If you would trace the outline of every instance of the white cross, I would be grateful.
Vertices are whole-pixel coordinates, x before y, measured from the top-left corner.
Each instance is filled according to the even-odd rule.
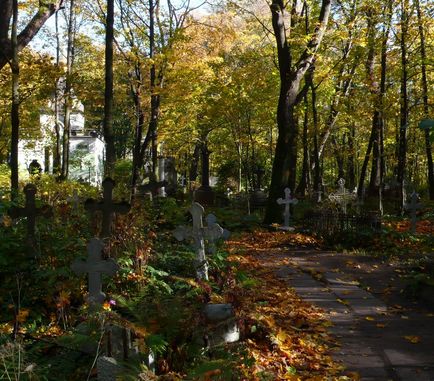
[[[329,197],[330,200],[339,204],[344,214],[347,214],[347,205],[352,201],[356,199],[356,195],[353,193],[348,192],[348,191],[345,187],[345,181],[342,177],[338,182],[339,187],[339,191],[335,193],[330,194]]]
[[[203,227],[203,218],[204,210],[203,206],[196,202],[193,203],[189,210],[193,218],[193,228],[182,226],[178,227],[173,233],[174,236],[179,242],[188,239],[193,239],[196,252],[196,268],[197,278],[201,280],[202,279],[208,280],[208,265],[205,252],[205,239],[210,240],[215,240],[215,237],[223,237],[223,230],[217,223],[213,226]]]
[[[290,210],[290,206],[291,204],[295,205],[299,202],[296,198],[292,198],[291,196],[291,192],[290,188],[285,188],[284,193],[285,191],[285,199],[279,198],[276,202],[280,205],[285,205],[284,218],[284,227],[287,228],[289,227],[289,223],[291,216]]]
[[[75,260],[71,266],[71,269],[78,275],[85,273],[88,273],[88,287],[89,291],[88,302],[92,305],[102,304],[105,299],[105,295],[102,291],[102,275],[104,274],[112,276],[119,270],[119,265],[112,259],[108,259],[106,260],[102,259],[102,252],[104,248],[103,242],[97,238],[92,238],[87,246],[88,257],[86,261],[79,260]]]
[[[416,228],[417,218],[416,211],[422,208],[422,205],[418,202],[419,198],[419,194],[414,191],[411,196],[411,200],[410,203],[406,203],[404,206],[405,209],[410,211],[411,215],[411,231],[413,234],[416,233]]]

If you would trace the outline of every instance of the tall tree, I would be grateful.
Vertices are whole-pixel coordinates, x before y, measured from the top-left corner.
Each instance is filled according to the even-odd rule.
[[[15,200],[18,194],[18,182],[19,178],[18,171],[18,153],[19,131],[19,106],[20,102],[19,95],[19,70],[18,47],[17,29],[18,23],[18,0],[13,0],[12,9],[12,20],[11,43],[12,59],[10,63],[12,74],[12,96],[11,119],[11,157],[10,161],[11,173],[11,199]]]
[[[105,86],[104,109],[104,113],[103,130],[106,148],[105,176],[111,176],[113,173],[116,160],[113,127],[113,50],[114,28],[114,0],[107,0],[106,28],[105,49]]]
[[[427,62],[426,43],[425,34],[420,3],[420,0],[415,0],[418,24],[420,44],[421,73],[422,74],[421,78],[424,118],[428,118],[429,114],[428,82],[427,75]],[[428,129],[424,130],[425,146],[427,159],[429,190],[429,196],[431,200],[434,200],[434,166],[431,146],[430,131]]]
[[[39,0],[39,5],[37,11],[21,32],[17,36],[17,53],[24,49],[33,38],[48,19],[52,15],[62,6],[64,0],[50,1]],[[12,59],[13,53],[12,45],[8,36],[10,23],[13,11],[13,0],[0,0],[0,70]]]
[[[409,0],[401,0],[400,30],[401,28],[400,38],[401,62],[400,111],[400,123],[398,137],[397,178],[400,191],[400,207],[402,211],[403,209],[405,201],[405,182],[407,150],[407,135],[409,124],[409,107],[408,84],[408,38],[410,11]]]
[[[270,6],[274,33],[277,47],[277,52],[280,77],[280,93],[277,110],[277,118],[278,134],[272,171],[269,197],[264,220],[267,223],[280,221],[280,210],[276,202],[286,185],[295,190],[297,157],[297,138],[298,130],[295,115],[295,107],[303,99],[307,86],[300,91],[302,81],[305,75],[314,62],[316,53],[323,38],[328,22],[332,0],[323,0],[321,6],[318,22],[314,32],[308,41],[303,52],[297,60],[294,59],[294,49],[290,40],[292,28],[300,14],[300,2],[294,1],[290,5],[282,0],[273,0]],[[289,8],[290,17],[286,17]]]
[[[73,104],[72,93],[72,80],[74,61],[74,50],[76,27],[76,9],[75,0],[69,0],[69,10],[67,18],[67,51],[66,72],[64,94],[64,125],[62,147],[62,170],[61,172],[62,178],[67,179],[69,172],[69,163],[70,141],[70,122]]]

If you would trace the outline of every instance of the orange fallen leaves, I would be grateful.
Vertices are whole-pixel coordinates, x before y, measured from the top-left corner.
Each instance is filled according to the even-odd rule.
[[[300,299],[292,288],[286,285],[284,280],[277,279],[275,275],[276,270],[288,265],[288,260],[279,255],[279,247],[296,244],[300,242],[304,245],[316,244],[313,238],[299,234],[289,234],[285,232],[266,232],[260,231],[250,235],[244,235],[240,239],[229,242],[228,249],[231,254],[230,260],[237,263],[237,267],[259,282],[256,287],[244,290],[239,296],[239,313],[246,323],[247,338],[246,343],[248,352],[255,360],[254,373],[244,368],[245,380],[259,380],[262,372],[273,373],[273,380],[324,380],[331,379],[338,380],[342,367],[332,361],[328,353],[331,346],[335,346],[325,329],[330,323],[326,320],[323,312]]]

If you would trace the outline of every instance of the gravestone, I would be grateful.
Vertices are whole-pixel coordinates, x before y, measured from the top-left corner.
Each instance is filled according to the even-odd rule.
[[[298,201],[297,199],[292,197],[290,188],[285,188],[284,193],[285,191],[285,197],[284,199],[280,198],[276,202],[280,205],[285,205],[284,214],[284,224],[282,228],[284,230],[292,230],[294,229],[289,226],[291,215],[290,205],[295,205],[299,202]]]
[[[119,269],[119,265],[112,259],[103,259],[102,256],[104,245],[102,241],[97,238],[92,238],[87,247],[88,257],[86,261],[79,260],[75,260],[71,266],[71,269],[78,275],[86,273],[88,274],[88,290],[89,294],[88,299],[89,304],[96,307],[104,302],[106,296],[102,291],[102,276],[103,274],[111,276],[115,275]]]
[[[267,195],[264,191],[262,187],[262,179],[266,171],[261,167],[257,165],[253,172],[256,176],[256,180],[254,185],[254,189],[249,199],[249,205],[253,210],[256,209],[265,207],[267,202]]]
[[[35,198],[37,190],[36,186],[33,184],[27,184],[24,189],[25,197],[26,199],[24,208],[14,207],[9,210],[9,215],[14,219],[22,217],[27,217],[27,242],[30,248],[34,248],[35,244],[35,237],[36,219],[41,216],[48,217],[52,215],[52,208],[46,205],[40,208],[36,207],[36,200]]]
[[[204,308],[204,314],[207,325],[203,336],[206,348],[211,348],[225,344],[237,342],[240,338],[240,331],[232,304],[207,304]]]
[[[201,185],[194,193],[194,200],[200,204],[209,205],[213,205],[215,201],[215,195],[210,185],[210,166],[209,159],[211,152],[208,148],[206,144],[203,144],[202,149],[201,147],[202,167]]]
[[[342,177],[338,182],[339,188],[338,192],[334,193],[331,193],[329,196],[330,201],[331,201],[338,204],[344,214],[347,214],[347,208],[350,203],[356,200],[356,194],[349,192],[345,187],[345,181]]]
[[[72,204],[72,210],[75,212],[77,212],[79,208],[79,205],[81,200],[79,196],[78,197],[78,193],[77,189],[74,189],[73,191],[73,195],[67,199],[68,202]]]
[[[179,241],[190,239],[194,240],[194,246],[196,253],[196,275],[199,280],[208,280],[208,265],[205,252],[205,239],[216,239],[215,237],[223,237],[223,229],[216,223],[211,226],[205,227],[203,225],[203,218],[204,210],[203,206],[196,202],[194,202],[189,210],[193,218],[193,227],[179,226],[173,233],[174,237]]]
[[[207,239],[208,243],[207,248],[207,254],[214,254],[216,251],[216,243],[221,239],[225,240],[229,239],[231,234],[228,230],[223,228],[223,232],[222,234],[219,228],[221,226],[217,224],[217,217],[213,214],[208,214],[205,220],[206,220],[208,230],[210,233]]]
[[[93,213],[100,211],[102,214],[102,226],[101,237],[104,238],[109,237],[111,233],[112,217],[114,213],[123,214],[128,213],[131,208],[130,204],[126,202],[116,203],[113,202],[113,190],[115,186],[115,181],[107,177],[102,183],[103,189],[103,199],[99,202],[92,199],[88,199],[85,203],[85,209]]]
[[[411,196],[411,200],[410,202],[405,204],[404,208],[410,212],[411,218],[411,233],[415,234],[416,232],[417,218],[417,211],[422,208],[422,206],[419,202],[419,194],[415,192],[413,192]]]

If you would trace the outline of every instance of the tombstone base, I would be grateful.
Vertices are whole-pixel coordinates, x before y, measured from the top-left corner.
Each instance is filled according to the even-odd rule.
[[[268,198],[266,193],[260,189],[257,189],[253,191],[253,192],[250,196],[250,204],[253,209],[257,208],[261,208],[266,206]]]
[[[118,365],[117,360],[111,357],[100,356],[97,361],[97,381],[116,381],[116,376],[120,373],[121,369],[120,365]]]
[[[197,189],[194,193],[194,201],[207,206],[214,205],[215,201],[215,194],[211,187],[207,186],[201,186],[201,187]]]
[[[279,226],[277,229],[282,231],[291,232],[295,231],[295,228],[294,227],[286,226],[288,227],[284,226]]]

